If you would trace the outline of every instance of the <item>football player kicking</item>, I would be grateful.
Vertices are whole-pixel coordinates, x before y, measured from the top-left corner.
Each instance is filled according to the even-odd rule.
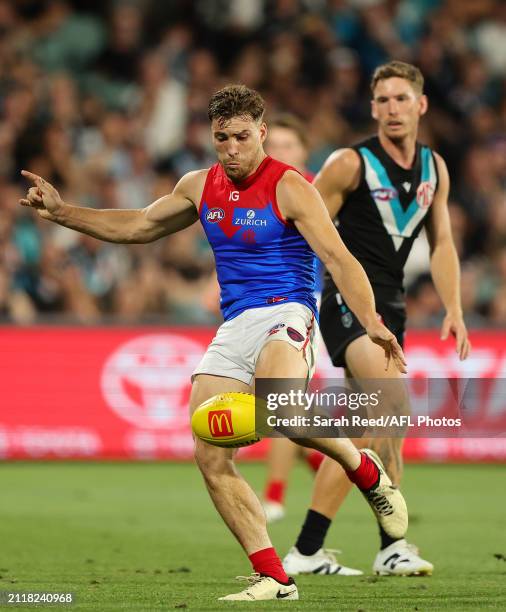
[[[427,99],[423,92],[423,76],[415,66],[399,62],[391,62],[376,69],[372,79],[372,115],[378,124],[378,135],[350,148],[336,151],[329,158],[314,181],[332,217],[338,222],[340,236],[353,255],[362,263],[373,288],[377,311],[402,347],[406,318],[403,279],[403,269],[414,241],[422,227],[426,228],[431,250],[430,263],[433,281],[447,311],[440,333],[443,340],[451,333],[456,339],[456,350],[461,360],[467,358],[470,348],[460,302],[460,266],[451,233],[447,204],[449,180],[446,164],[439,155],[417,142],[418,123],[427,110]],[[320,316],[321,331],[333,365],[345,368],[347,376],[362,384],[381,378],[401,379],[401,371],[391,364],[385,373],[383,353],[367,335],[333,274],[326,274]],[[337,464],[325,458],[316,476],[311,505],[296,543],[284,559],[284,568],[290,576],[302,573],[337,574],[340,566],[332,553],[322,547],[331,521],[350,490],[349,480]],[[383,575],[420,575],[433,573],[433,565],[419,556],[417,549],[402,537],[392,537],[379,523],[381,545],[373,565],[373,572]],[[402,471],[402,437],[354,440],[358,447],[370,446],[379,454],[394,484],[399,485]],[[400,380],[388,387],[390,397],[382,396],[382,405],[400,414],[409,412],[409,403],[404,386]]]
[[[405,372],[404,356],[396,338],[377,318],[372,290],[363,268],[344,246],[316,189],[291,167],[267,156],[262,147],[268,130],[263,120],[264,102],[258,93],[243,86],[231,85],[213,94],[209,104],[212,138],[219,161],[212,168],[187,173],[170,193],[141,210],[96,210],[64,203],[56,189],[42,178],[24,170],[23,175],[34,183],[20,204],[33,207],[41,217],[106,241],[121,243],[147,243],[183,229],[200,219],[215,255],[224,321],[195,371],[190,402],[191,412],[215,394],[227,392],[253,392],[254,378],[295,378],[304,380],[313,373],[316,305],[314,294],[315,277],[314,252],[320,257],[373,344],[381,348],[392,368]],[[267,533],[265,515],[258,497],[236,469],[233,450],[214,446],[195,439],[195,458],[215,507],[252,562],[253,570],[245,590],[220,598],[230,600],[298,600],[297,586],[287,575]],[[359,451],[349,439],[298,439],[299,444],[319,450],[338,463],[364,495],[389,538],[402,538],[407,528],[407,509],[400,491],[393,485],[373,451]]]

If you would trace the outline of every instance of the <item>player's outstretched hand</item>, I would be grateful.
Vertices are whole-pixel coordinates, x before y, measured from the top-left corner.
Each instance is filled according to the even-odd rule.
[[[26,178],[33,182],[33,186],[29,188],[26,197],[18,201],[21,205],[34,208],[42,218],[49,219],[53,219],[63,207],[64,204],[57,190],[48,182],[43,179],[39,176],[23,169],[20,173]]]
[[[385,353],[385,370],[388,370],[390,364],[390,360],[393,360],[395,367],[402,373],[407,373],[407,363],[403,351],[394,334],[387,329],[380,321],[371,325],[366,330],[368,335],[372,341],[382,347]]]
[[[469,355],[471,348],[471,344],[468,338],[468,333],[464,322],[462,316],[447,314],[443,321],[441,329],[441,340],[446,340],[451,333],[456,339],[456,351],[458,354],[461,361],[465,360]]]

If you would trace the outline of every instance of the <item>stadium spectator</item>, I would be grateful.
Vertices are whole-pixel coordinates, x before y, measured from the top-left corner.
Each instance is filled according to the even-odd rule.
[[[315,172],[331,150],[354,143],[370,130],[368,79],[374,66],[393,57],[417,63],[424,73],[432,109],[421,125],[423,139],[447,158],[452,182],[451,205],[452,223],[463,267],[463,289],[467,314],[477,324],[504,326],[504,250],[506,242],[506,67],[504,50],[506,9],[503,1],[463,2],[456,0],[368,0],[267,0],[208,2],[87,2],[56,0],[0,2],[0,312],[3,321],[22,323],[49,316],[82,321],[116,318],[195,322],[208,321],[210,314],[202,304],[202,292],[212,274],[212,266],[198,227],[176,243],[149,245],[140,258],[134,245],[110,255],[105,251],[93,254],[66,232],[45,227],[14,206],[21,185],[18,172],[21,166],[48,177],[69,198],[97,207],[139,207],[168,190],[184,171],[211,163],[208,132],[200,120],[210,94],[228,81],[241,81],[262,91],[273,113],[292,112],[305,122],[310,153],[308,167]],[[418,326],[434,324],[443,313],[423,282],[427,270],[413,261],[410,283],[415,289],[409,303]],[[58,259],[61,275],[50,269]]]

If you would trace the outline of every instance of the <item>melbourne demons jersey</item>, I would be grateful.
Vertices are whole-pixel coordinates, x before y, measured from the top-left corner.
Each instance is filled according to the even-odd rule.
[[[200,219],[215,256],[217,275],[221,290],[221,308],[225,320],[231,319],[247,309],[274,305],[286,302],[296,302],[304,304],[316,314],[316,304],[314,295],[316,258],[308,244],[292,223],[284,220],[277,206],[275,187],[286,171],[293,168],[267,156],[255,172],[240,183],[235,183],[229,179],[219,163],[210,168],[203,191],[199,212]]]
[[[347,247],[363,266],[372,285],[402,289],[403,269],[415,239],[426,221],[438,185],[437,169],[433,153],[429,148],[417,143],[415,159],[411,169],[402,169],[384,150],[376,136],[353,147],[359,154],[361,161],[361,175],[358,188],[347,196],[337,216],[339,232]],[[331,284],[331,279],[326,275],[326,284]]]

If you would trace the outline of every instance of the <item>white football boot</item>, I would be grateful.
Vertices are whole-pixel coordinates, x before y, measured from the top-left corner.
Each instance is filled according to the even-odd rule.
[[[219,600],[234,601],[252,601],[277,600],[298,600],[299,598],[297,587],[291,578],[288,585],[281,584],[272,577],[263,576],[258,573],[254,573],[249,576],[237,576],[236,580],[244,580],[249,583],[247,587],[239,593],[235,593],[219,598]]]
[[[434,567],[431,563],[425,560],[420,557],[418,548],[414,545],[407,543],[404,538],[393,543],[378,553],[373,564],[373,572],[378,575],[387,576],[428,576],[432,575]]]
[[[281,503],[272,501],[264,500],[262,504],[266,517],[267,523],[272,523],[280,520],[285,517],[285,511],[284,507]]]
[[[408,513],[406,503],[401,492],[397,487],[393,485],[389,477],[386,473],[383,465],[380,459],[376,453],[369,449],[362,449],[362,453],[366,454],[375,464],[378,468],[380,474],[380,478],[377,485],[374,489],[366,491],[361,491],[367,500],[378,521],[386,533],[391,537],[395,539],[399,539],[404,537],[407,531],[408,525]]]
[[[283,560],[283,567],[286,573],[291,576],[302,574],[334,575],[345,576],[354,576],[363,575],[362,571],[341,565],[337,560],[335,554],[341,551],[330,549],[320,549],[312,555],[302,555],[294,545],[289,551]]]

